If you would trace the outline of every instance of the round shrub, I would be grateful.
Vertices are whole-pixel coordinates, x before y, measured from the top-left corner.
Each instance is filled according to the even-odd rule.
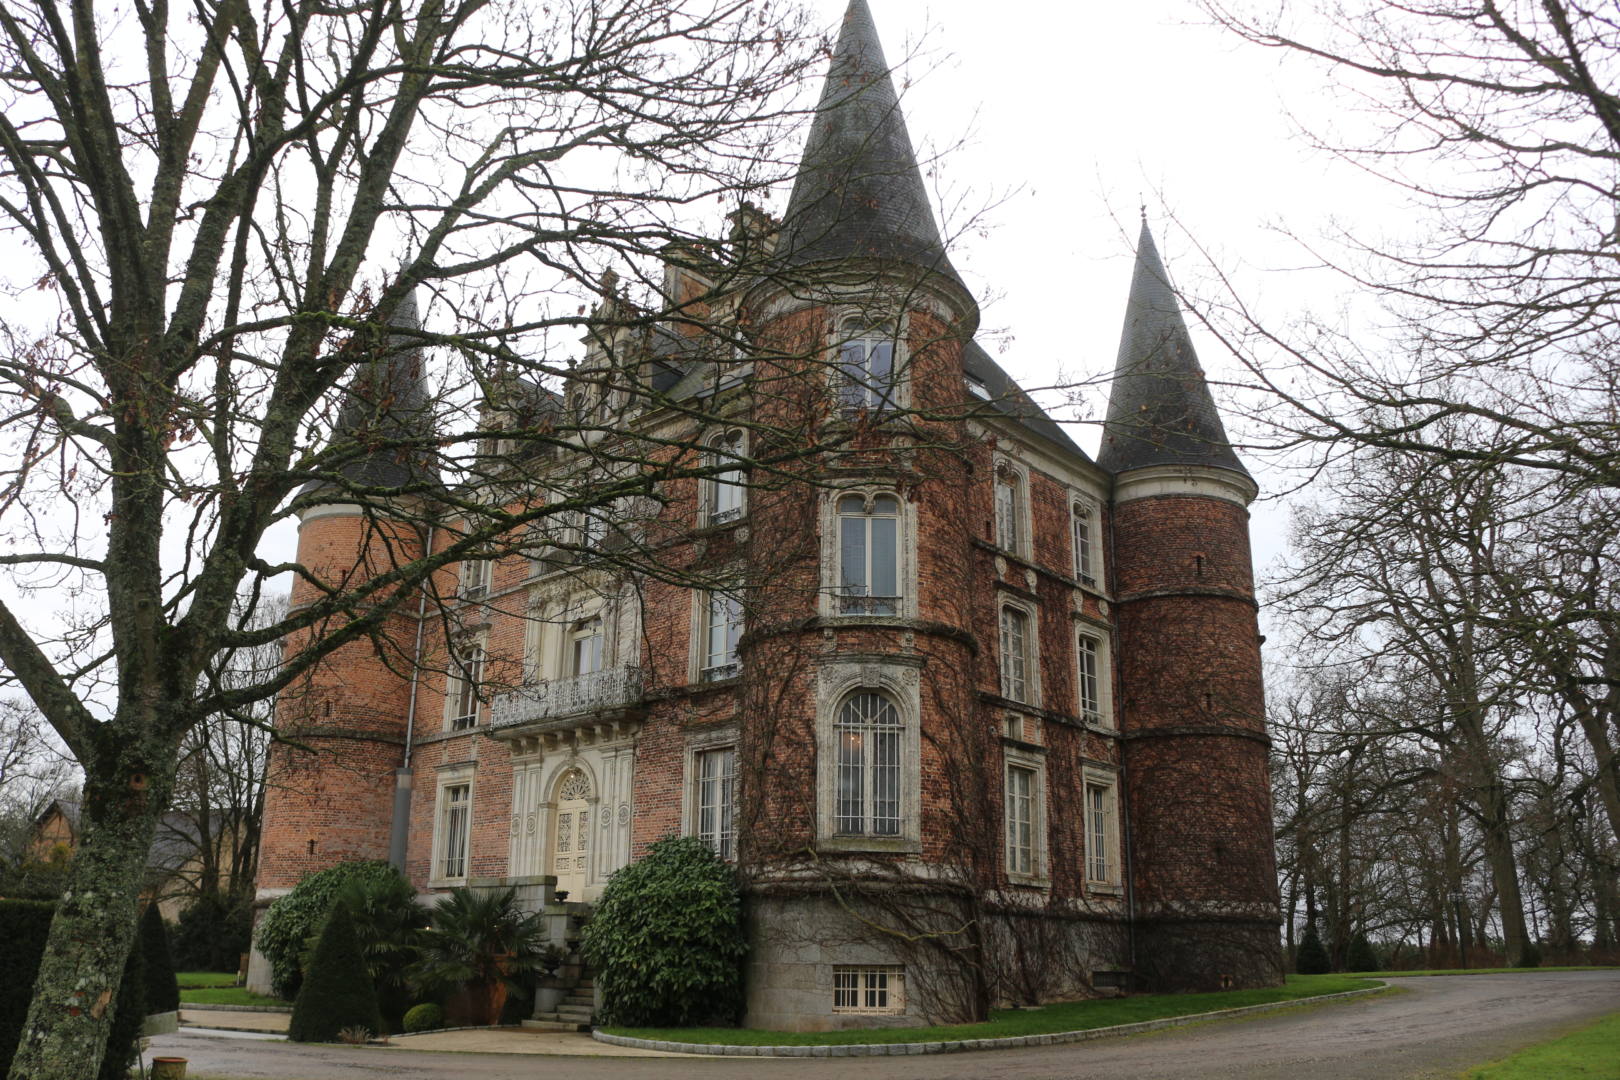
[[[602,994],[604,1021],[629,1026],[688,1026],[716,1022],[735,1022],[741,1010],[741,963],[747,949],[741,922],[741,904],[733,869],[696,837],[670,837],[653,843],[644,857],[613,874],[584,933],[583,949]]]
[[[373,982],[365,964],[347,906],[337,902],[333,907],[320,935],[306,976],[296,999],[288,1030],[289,1039],[301,1042],[332,1042],[350,1028],[363,1028],[375,1035],[383,1032],[383,1023]]]
[[[1315,922],[1311,921],[1307,926],[1304,936],[1298,947],[1295,965],[1297,974],[1327,974],[1332,968],[1327,952],[1320,939]]]
[[[437,1003],[422,1003],[411,1008],[404,1014],[403,1027],[406,1034],[439,1029],[444,1026],[444,1011]]]
[[[293,890],[270,905],[259,927],[256,940],[259,949],[272,966],[272,988],[276,996],[290,1000],[296,996],[302,979],[301,959],[311,939],[321,928],[339,891],[350,882],[380,881],[399,877],[398,872],[384,862],[369,861],[344,863],[305,877]]]

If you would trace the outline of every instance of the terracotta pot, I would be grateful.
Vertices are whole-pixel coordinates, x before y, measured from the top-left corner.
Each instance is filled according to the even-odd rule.
[[[150,1080],[184,1080],[188,1059],[181,1057],[154,1057],[151,1061]]]

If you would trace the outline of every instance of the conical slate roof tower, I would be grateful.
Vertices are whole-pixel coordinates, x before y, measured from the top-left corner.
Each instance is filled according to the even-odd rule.
[[[900,108],[898,96],[866,0],[850,0],[785,215],[776,252],[779,267],[793,269],[821,262],[868,258],[905,262],[941,275],[960,286],[961,281],[947,256]]]
[[[1224,468],[1249,475],[1231,447],[1192,344],[1180,307],[1147,224],[1143,221],[1098,463],[1112,473],[1159,465],[1200,465]]]
[[[333,443],[354,440],[367,449],[362,455],[343,464],[338,471],[354,485],[393,488],[436,479],[437,473],[425,451],[434,434],[433,394],[427,380],[423,353],[410,334],[389,334],[376,356],[357,367],[345,389],[343,402],[333,432]],[[400,300],[387,325],[391,327],[418,331],[422,325],[413,291]]]

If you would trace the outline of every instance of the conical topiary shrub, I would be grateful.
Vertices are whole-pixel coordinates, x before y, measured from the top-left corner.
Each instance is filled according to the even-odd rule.
[[[1346,963],[1346,970],[1354,972],[1367,972],[1380,970],[1380,962],[1372,945],[1364,932],[1358,932],[1351,938]]]
[[[304,1042],[333,1042],[345,1030],[362,1027],[374,1034],[383,1033],[383,1027],[375,987],[356,937],[353,921],[346,905],[340,902],[334,905],[322,931],[295,1002],[288,1033],[290,1040]]]
[[[147,905],[140,927],[140,946],[145,966],[145,1007],[148,1013],[161,1013],[179,1010],[179,993],[165,924],[156,903]]]
[[[1314,920],[1308,924],[1297,951],[1295,964],[1296,972],[1300,974],[1327,974],[1331,969],[1329,957],[1321,941]]]

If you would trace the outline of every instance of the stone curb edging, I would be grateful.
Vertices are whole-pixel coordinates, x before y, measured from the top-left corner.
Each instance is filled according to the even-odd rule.
[[[1022,1048],[1080,1042],[1107,1037],[1136,1034],[1229,1017],[1271,1011],[1310,1003],[1355,997],[1386,992],[1388,984],[1370,988],[1100,1028],[1037,1035],[930,1042],[779,1046],[687,1043],[612,1035],[593,1028],[592,1038],[608,1044],[655,1051],[713,1056],[833,1057],[888,1056]]]
[[[180,1011],[206,1011],[280,1013],[291,1014],[293,1010],[292,1006],[273,1006],[193,1003],[182,1001],[179,1007]]]

